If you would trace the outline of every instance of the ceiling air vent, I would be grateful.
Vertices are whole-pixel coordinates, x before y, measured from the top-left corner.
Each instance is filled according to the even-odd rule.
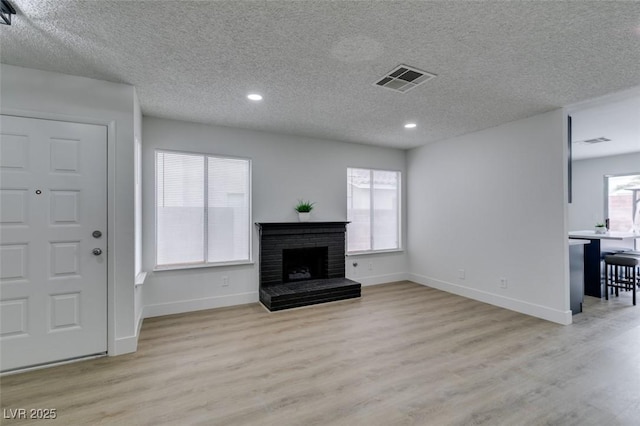
[[[598,138],[588,139],[586,140],[574,141],[574,143],[593,144],[601,143],[604,142],[608,142],[612,140],[605,137],[600,137]]]
[[[375,85],[403,93],[405,93],[410,90],[435,77],[436,75],[411,67],[404,65],[399,65],[382,78],[374,83]]]

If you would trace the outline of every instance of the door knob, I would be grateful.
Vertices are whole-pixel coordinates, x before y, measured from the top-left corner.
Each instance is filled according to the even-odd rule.
[[[97,256],[102,254],[102,250],[99,248],[94,248],[92,251],[93,255]]]

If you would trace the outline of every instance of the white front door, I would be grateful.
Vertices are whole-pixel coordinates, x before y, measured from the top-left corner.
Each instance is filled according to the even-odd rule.
[[[4,371],[105,353],[107,347],[107,126],[82,124],[2,115],[0,130],[0,370]]]

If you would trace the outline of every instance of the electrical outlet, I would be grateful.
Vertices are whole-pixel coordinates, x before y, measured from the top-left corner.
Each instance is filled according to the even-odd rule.
[[[500,288],[504,289],[508,288],[507,278],[500,278]]]
[[[229,283],[228,276],[223,276],[222,279],[222,287],[228,287],[229,285]]]
[[[466,276],[466,274],[465,269],[459,269],[458,272],[458,278],[462,280],[464,280]]]
[[[370,260],[370,262],[368,262],[368,270],[371,271],[373,270],[373,264]]]

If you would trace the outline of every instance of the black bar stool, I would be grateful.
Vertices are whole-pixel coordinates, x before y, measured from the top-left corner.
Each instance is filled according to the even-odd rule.
[[[615,288],[615,295],[619,297],[619,290],[632,291],[633,305],[636,305],[636,288],[640,283],[640,278],[638,275],[638,266],[640,263],[640,257],[632,256],[626,256],[623,254],[618,254],[614,255],[609,255],[605,256],[605,299],[609,300],[609,287],[612,294]]]

